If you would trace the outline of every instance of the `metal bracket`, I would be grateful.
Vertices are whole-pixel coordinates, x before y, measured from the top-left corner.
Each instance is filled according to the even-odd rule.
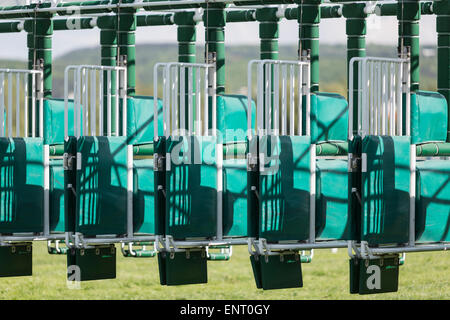
[[[64,153],[63,156],[63,169],[67,171],[68,170],[73,170],[73,167],[75,156],[72,156],[74,155],[68,153]]]
[[[257,172],[258,170],[258,156],[255,154],[248,153],[247,156],[247,171],[253,172]]]
[[[163,155],[156,153],[154,155],[154,171],[161,172],[165,171],[166,163],[166,157]]]

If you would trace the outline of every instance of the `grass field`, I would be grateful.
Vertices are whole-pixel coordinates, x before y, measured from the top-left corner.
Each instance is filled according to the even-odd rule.
[[[117,261],[117,279],[83,282],[80,289],[68,289],[66,283],[66,256],[47,255],[45,243],[35,243],[33,249],[33,277],[0,278],[0,299],[180,299],[296,299],[300,300],[307,299],[450,299],[450,254],[446,252],[412,253],[407,255],[405,265],[401,267],[399,289],[397,293],[362,296],[349,294],[348,256],[346,250],[340,248],[336,254],[328,250],[315,250],[313,262],[309,264],[302,264],[304,288],[266,291],[256,289],[246,247],[234,247],[232,259],[227,262],[214,261],[208,262],[208,284],[168,287],[159,285],[158,267],[156,258],[123,258],[119,250]]]

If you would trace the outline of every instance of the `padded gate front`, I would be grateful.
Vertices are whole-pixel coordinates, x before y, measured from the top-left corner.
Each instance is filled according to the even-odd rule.
[[[269,242],[276,242],[286,240],[294,240],[301,241],[309,238],[310,205],[310,137],[306,136],[261,136],[259,140],[260,161],[264,162],[264,170],[260,170],[260,209],[259,238],[265,238]]]
[[[12,233],[31,232],[36,233],[43,232],[43,220],[44,214],[43,210],[44,200],[44,174],[43,151],[43,138],[0,138],[0,175],[1,179],[0,186],[0,201],[1,205],[0,210],[0,233]]]
[[[217,209],[217,187],[216,148],[217,138],[213,136],[184,136],[182,137],[171,137],[167,140],[166,149],[168,168],[166,165],[166,209],[165,226],[166,234],[171,236],[175,239],[182,239],[198,237],[205,238],[210,238],[216,235]]]
[[[92,236],[106,234],[113,234],[120,235],[126,233],[127,211],[127,164],[126,137],[97,137],[85,136],[79,138],[77,142],[77,150],[79,157],[77,160],[77,177],[76,192],[77,196],[76,207],[76,220],[75,231],[83,233],[86,236]]]
[[[362,193],[361,236],[361,240],[366,241],[371,245],[397,243],[408,243],[409,237],[410,197],[409,193],[410,183],[410,138],[405,136],[366,136],[362,143]],[[367,160],[365,168],[364,161],[364,156]]]

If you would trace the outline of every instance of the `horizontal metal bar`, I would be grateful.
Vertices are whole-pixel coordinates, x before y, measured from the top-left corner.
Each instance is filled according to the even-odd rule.
[[[445,244],[423,245],[408,246],[404,247],[388,248],[368,248],[369,255],[370,254],[377,255],[394,253],[413,252],[436,251],[443,251],[450,250],[450,242]]]
[[[268,249],[275,250],[305,250],[316,249],[339,248],[347,248],[348,242],[343,240],[344,241],[328,241],[311,243],[297,244],[273,244],[267,243],[266,246]]]

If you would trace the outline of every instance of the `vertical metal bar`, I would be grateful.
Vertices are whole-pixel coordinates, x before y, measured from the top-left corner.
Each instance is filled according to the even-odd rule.
[[[171,131],[173,135],[176,129],[176,105],[175,103],[177,99],[176,96],[176,89],[175,84],[176,86],[175,79],[175,74],[177,70],[177,66],[171,66],[169,70],[170,76],[171,76],[169,86],[170,90],[168,98],[172,100],[170,104],[171,108],[171,117],[170,122],[171,120]]]
[[[39,93],[39,101],[40,117],[39,132],[39,136],[43,138],[44,124],[44,103],[43,99],[44,95],[43,72],[39,72],[39,88],[40,86]]]
[[[402,122],[403,117],[402,108],[402,90],[401,92],[402,84],[402,63],[398,63],[396,67],[397,67],[396,72],[396,93],[397,125],[397,135],[402,136],[403,134],[403,120]]]
[[[5,136],[4,123],[4,99],[4,91],[5,85],[4,72],[0,73],[1,84],[0,91],[0,134],[3,138]]]
[[[287,110],[287,65],[283,63],[282,68],[282,131],[281,129],[282,135],[286,135],[287,131],[287,115],[288,117]]]
[[[32,136],[34,139],[36,132],[36,78],[34,74],[32,76],[32,118]]]
[[[196,87],[195,91],[196,103],[196,115],[195,134],[197,135],[201,135],[201,91],[202,93],[201,86],[201,71],[200,67],[196,67]]]
[[[385,63],[380,63],[380,67],[382,68],[382,88],[381,92],[382,102],[382,135],[386,135],[387,121],[387,114],[386,110],[387,106],[386,99],[386,85],[387,87],[386,80],[386,67]]]
[[[120,69],[118,69],[116,67],[115,71],[116,75],[115,90],[115,102],[116,100],[115,109],[115,135],[118,136],[120,135],[119,130],[120,126],[119,125],[120,114],[119,111],[119,86],[121,80],[123,80],[120,77]]]
[[[209,71],[209,67],[206,67],[204,71],[204,121],[204,135],[207,136],[209,135],[208,128],[209,130],[209,122],[208,99],[209,101],[208,92],[208,85]]]
[[[390,83],[389,94],[389,98],[390,104],[389,102],[390,108],[390,135],[395,135],[395,115],[394,102],[395,102],[393,94],[394,92],[394,73],[392,69],[393,64],[389,62],[389,71]]]
[[[133,145],[127,145],[127,233],[128,237],[132,238],[134,233],[133,226]]]
[[[212,81],[212,91],[211,95],[212,103],[212,134],[213,136],[217,136],[217,100],[216,96],[217,90],[216,86],[217,82],[217,72],[215,66],[212,67],[213,72]]]
[[[257,135],[263,135],[264,133],[263,113],[264,107],[264,85],[263,81],[264,77],[264,66],[263,62],[259,62],[258,65],[257,79],[258,83],[257,98],[257,128],[258,130]]]
[[[311,80],[311,66],[309,63],[307,66],[307,77],[305,86],[306,104],[306,135],[309,136],[311,135],[311,94],[310,90]],[[315,146],[313,150],[314,154],[315,152]]]
[[[153,87],[154,85],[153,91],[154,111],[154,138],[155,140],[158,136],[159,138],[158,129],[158,121],[159,123],[158,116],[159,118],[158,111],[158,76],[157,78],[158,73],[158,69],[159,65],[158,64],[154,66],[153,81]]]
[[[273,122],[273,131],[275,135],[279,135],[279,83],[279,73],[280,65],[275,63],[274,68],[274,75],[272,83],[273,83],[274,89],[274,103]]]
[[[365,116],[368,112],[365,107],[367,91],[367,79],[366,72],[367,60],[363,60],[361,63],[361,80],[362,88],[361,86],[362,91],[359,95],[363,96],[361,98],[361,104],[358,108],[362,113],[361,117],[362,123],[362,135],[360,136],[365,137],[368,133],[369,135],[368,129],[368,125],[367,121],[368,117]]]
[[[348,98],[349,102],[348,107],[349,105],[348,120],[348,139],[352,141],[353,135],[353,107],[354,109],[353,102],[354,98],[353,97],[353,90],[354,74],[353,76],[354,65],[356,61],[352,58],[349,63],[349,70],[348,89],[348,93],[349,97]]]
[[[374,67],[375,63],[373,62],[371,63],[370,64],[370,68],[369,72],[370,76],[370,91],[369,89],[370,107],[371,113],[370,118],[370,122],[371,130],[375,135],[377,134],[376,125],[376,113],[374,101],[374,90],[375,86],[374,75]]]
[[[70,69],[66,68],[64,76],[64,130],[65,138],[66,140],[69,134],[68,131],[68,77]]]
[[[29,75],[28,73],[25,77],[24,75],[24,127],[23,129],[24,133],[24,137],[28,137],[28,85]],[[3,128],[2,130],[1,135],[3,135]],[[1,124],[3,127],[3,121],[2,119],[2,124]]]
[[[49,154],[49,145],[45,144],[44,145],[44,199],[44,235],[49,235],[50,233],[50,205],[49,207],[50,199],[50,191],[49,193],[50,187],[50,172],[49,165],[50,167]]]
[[[111,136],[111,71],[109,68],[107,71],[107,136]]]
[[[20,135],[20,90],[20,73],[16,73],[16,137],[19,137]]]
[[[193,92],[193,72],[192,67],[188,67],[188,134],[191,135],[193,134],[193,108],[192,104]]]
[[[292,137],[295,133],[294,129],[295,127],[295,122],[294,97],[294,72],[293,65],[290,65],[289,68],[289,95],[290,115],[290,134]]]
[[[122,72],[121,94],[122,104],[122,132],[123,137],[128,135],[127,128],[128,123],[127,120],[127,116],[128,116],[127,112],[128,108],[127,99],[127,69],[123,67],[121,72]]]
[[[248,64],[247,75],[248,79],[247,80],[247,134],[249,138],[249,140],[251,139],[253,134],[252,129],[251,117],[252,113],[251,114],[252,98],[253,93],[252,90],[252,70],[253,62],[252,62]]]
[[[104,134],[104,85],[104,70],[102,69],[99,74],[99,112],[99,136],[103,136]]]
[[[405,103],[406,107],[405,111],[406,113],[406,136],[410,136],[411,132],[410,130],[411,128],[410,123],[411,119],[410,106],[410,92],[411,82],[410,75],[411,69],[410,60],[409,60],[404,64],[406,64],[406,68],[407,72],[405,72],[404,77],[406,77],[406,82],[405,95],[406,99]]]
[[[266,62],[265,67],[265,78],[264,76],[265,82],[264,86],[265,88],[265,92],[264,90],[265,96],[264,113],[265,121],[264,126],[264,130],[265,134],[270,134],[269,110],[271,109],[271,93],[270,76],[271,64]]]
[[[185,67],[181,66],[180,69],[180,96],[180,124],[181,134],[184,135],[186,134],[186,122],[185,107],[186,97],[185,76],[186,78],[185,71]]]
[[[7,116],[8,124],[8,136],[11,137],[12,137],[12,116],[13,118],[12,104],[13,90],[12,72],[8,73],[8,112]]]
[[[91,84],[90,93],[90,101],[91,107],[90,124],[91,136],[96,136],[96,74],[97,72],[94,68],[90,73],[91,78],[90,80]]]
[[[180,67],[176,66],[174,72],[174,97],[173,101],[174,107],[174,113],[175,121],[173,125],[173,128],[179,132],[179,109],[178,105],[179,97],[179,80],[178,76],[179,72],[179,68]]]
[[[88,85],[88,77],[89,71],[87,68],[83,68],[82,75],[82,91],[83,109],[82,120],[83,118],[82,125],[83,132],[84,136],[89,134],[88,127],[89,109],[88,90],[89,90]]]
[[[167,86],[166,84],[168,80],[167,77],[167,69],[169,68],[169,64],[165,64],[163,68],[162,73],[163,77],[162,90],[162,94],[163,114],[163,118],[164,134],[167,138],[170,135],[167,117],[168,111],[166,110],[170,107],[169,106],[167,102],[167,94],[166,92]]]
[[[298,67],[298,135],[301,136],[303,131],[303,125],[302,121],[303,117],[303,109],[302,111],[303,105],[303,94],[304,86],[306,85],[303,80],[303,71],[304,65],[302,62]]]
[[[362,92],[363,84],[362,73],[364,60],[360,60],[358,63],[358,82],[357,97],[358,101],[357,106],[358,113],[357,118],[358,116],[358,121],[357,128],[358,126],[358,131],[362,137],[364,135],[363,131],[362,122]]]

